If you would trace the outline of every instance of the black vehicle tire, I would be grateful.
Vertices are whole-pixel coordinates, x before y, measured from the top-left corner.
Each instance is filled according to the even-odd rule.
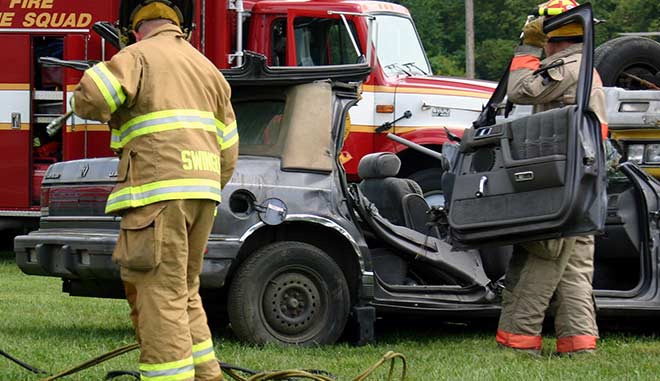
[[[429,168],[415,172],[407,177],[411,179],[419,184],[425,197],[428,201],[440,195],[443,195],[442,184],[441,180],[443,172],[442,168]],[[433,204],[430,201],[429,204]]]
[[[660,86],[660,43],[644,37],[626,36],[610,40],[599,46],[594,52],[594,64],[605,86],[615,86],[633,90],[649,89],[637,81],[627,78],[624,73],[630,74]]]
[[[317,345],[334,343],[341,335],[346,324],[350,308],[350,299],[348,287],[343,273],[334,260],[317,247],[301,242],[286,241],[271,244],[260,249],[248,258],[239,268],[231,284],[228,300],[229,319],[234,332],[240,339],[256,344],[273,343],[303,345]]]

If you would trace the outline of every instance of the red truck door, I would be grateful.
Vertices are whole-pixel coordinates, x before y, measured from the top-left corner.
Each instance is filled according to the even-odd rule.
[[[0,57],[0,110],[0,168],[4,180],[0,190],[0,208],[27,208],[30,203],[30,195],[28,191],[30,184],[31,163],[30,150],[31,143],[30,118],[30,37],[26,34],[20,34],[0,33],[3,43],[3,52]]]

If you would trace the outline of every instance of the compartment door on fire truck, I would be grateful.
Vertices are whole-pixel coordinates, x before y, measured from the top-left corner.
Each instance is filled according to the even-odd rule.
[[[31,145],[30,116],[30,37],[26,34],[0,33],[3,48],[3,52],[0,56],[0,85],[0,138],[1,175],[4,179],[3,184],[0,188],[0,209],[28,208],[30,203],[29,193],[31,166],[30,149]]]
[[[32,113],[32,172],[31,200],[33,205],[39,204],[40,192],[40,186],[48,166],[63,159],[62,155],[63,133],[59,130],[51,136],[46,132],[48,124],[64,113],[65,79],[65,70],[61,67],[47,65],[40,63],[39,58],[46,57],[63,58],[64,44],[65,37],[61,35],[41,34],[31,35],[32,61],[32,76],[30,86],[32,97],[31,109]]]

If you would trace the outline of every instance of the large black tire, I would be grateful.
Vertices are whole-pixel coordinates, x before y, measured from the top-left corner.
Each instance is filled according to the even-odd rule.
[[[249,257],[239,268],[229,290],[228,305],[229,318],[233,331],[240,339],[256,344],[273,343],[303,345],[317,345],[333,343],[339,338],[345,327],[350,308],[350,298],[347,283],[341,270],[332,258],[316,247],[305,243],[285,241],[271,244],[262,248]]]
[[[642,37],[627,36],[613,39],[601,45],[595,50],[594,59],[594,65],[598,71],[605,86],[615,86],[633,90],[643,90],[649,88],[637,81],[625,76],[625,72],[660,86],[660,43],[650,39]]]
[[[428,168],[411,174],[407,177],[418,183],[422,189],[425,198],[430,205],[444,206],[444,201],[440,202],[437,200],[444,200],[441,180],[443,172],[442,168]]]

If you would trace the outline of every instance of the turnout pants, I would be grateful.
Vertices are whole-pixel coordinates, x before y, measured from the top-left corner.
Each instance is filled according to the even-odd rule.
[[[570,238],[533,242],[516,245],[506,274],[501,313],[496,339],[499,344],[518,349],[540,350],[542,346],[541,330],[545,314],[548,309],[554,314],[555,329],[557,336],[557,352],[566,353],[589,349],[595,349],[598,336],[592,292],[594,241],[593,235]]]
[[[141,350],[139,367],[142,380],[222,380],[222,373],[215,356],[211,335],[199,293],[199,276],[201,272],[203,255],[214,219],[215,201],[190,199],[161,202],[130,210],[122,217],[120,234],[112,259],[119,264],[127,298],[131,308],[131,318]]]

